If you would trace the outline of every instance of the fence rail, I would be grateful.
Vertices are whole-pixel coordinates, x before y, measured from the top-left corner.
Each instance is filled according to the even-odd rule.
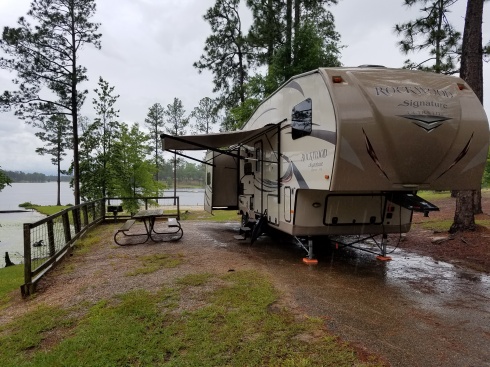
[[[117,211],[108,211],[109,206],[121,206],[124,200],[134,200],[134,198],[117,198],[105,198],[71,207],[34,223],[27,223],[23,224],[24,238],[24,283],[21,287],[22,296],[27,296],[35,293],[37,284],[44,274],[62,260],[70,253],[76,240],[92,227],[104,221],[111,219],[115,220],[127,218],[134,214]],[[146,210],[150,206],[163,208],[165,214],[180,217],[179,197],[143,197],[138,200]]]

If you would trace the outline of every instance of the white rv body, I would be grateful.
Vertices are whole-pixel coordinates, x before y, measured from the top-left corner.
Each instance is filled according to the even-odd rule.
[[[292,78],[260,105],[243,129],[237,132],[181,137],[162,135],[164,149],[213,149],[208,155],[208,165],[207,190],[214,198],[206,203],[208,209],[218,208],[239,209],[245,222],[265,218],[268,225],[295,236],[404,233],[410,229],[413,210],[428,211],[438,209],[414,195],[419,190],[479,189],[486,161],[489,141],[489,126],[482,105],[467,84],[460,78],[415,71],[370,67],[364,68],[323,68]],[[220,193],[218,202],[214,203],[215,193]],[[227,159],[219,158],[228,153]]]

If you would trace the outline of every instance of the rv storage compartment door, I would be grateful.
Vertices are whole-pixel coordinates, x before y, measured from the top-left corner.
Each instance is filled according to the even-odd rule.
[[[238,181],[237,162],[233,157],[215,152],[208,152],[206,160],[214,165],[214,167],[207,165],[206,174],[205,210],[210,212],[214,209],[223,209],[236,210],[238,207]]]
[[[325,202],[325,215],[324,224],[328,226],[331,225],[379,225],[383,223],[386,199],[384,194],[380,193],[376,194],[332,194],[327,196]]]

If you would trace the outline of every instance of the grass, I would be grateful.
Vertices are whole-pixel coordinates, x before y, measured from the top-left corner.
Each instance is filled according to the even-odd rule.
[[[4,268],[0,268],[0,310],[6,306],[11,299],[11,294],[15,291],[19,292],[20,285],[24,283],[24,265],[16,265]]]
[[[50,216],[70,207],[71,206],[47,206],[35,205],[31,208],[42,214],[44,214],[48,216]]]
[[[453,219],[449,219],[435,220],[428,219],[419,224],[423,229],[431,230],[437,232],[447,232],[450,228],[453,223]],[[451,194],[449,191],[421,191],[416,194],[430,202],[434,202],[437,206],[437,200],[450,198]],[[490,227],[490,220],[483,220],[475,219],[475,224],[483,226]],[[482,196],[489,195],[490,190],[486,189],[482,189]]]
[[[182,220],[199,220],[206,221],[221,222],[240,221],[241,217],[236,210],[214,210],[212,215],[204,210],[202,211],[186,211],[181,214]]]
[[[423,228],[428,230],[432,230],[436,232],[448,232],[453,222],[452,218],[451,220],[436,220],[432,221],[432,220],[425,221],[419,225]],[[475,224],[483,226],[488,227],[490,228],[490,220],[475,220]]]
[[[162,254],[151,255],[147,256],[140,256],[141,264],[142,266],[132,271],[127,273],[126,275],[131,276],[142,274],[147,274],[152,273],[163,268],[174,268],[181,264],[183,260],[183,256],[173,256],[166,254],[162,253]]]
[[[450,197],[451,196],[451,192],[447,191],[418,191],[417,195],[430,202],[430,201],[440,199],[445,199]]]
[[[33,204],[30,202],[26,202],[18,205],[20,206],[18,207],[22,207],[26,209],[32,209],[37,211],[42,214],[44,214],[48,216],[55,214],[61,211],[70,207],[72,205],[68,205],[56,206],[55,205],[49,206],[43,205]]]
[[[265,277],[255,271],[232,272],[224,276],[213,274],[195,274],[182,277],[173,288],[163,287],[152,292],[141,290],[134,291],[90,305],[67,310],[45,306],[31,311],[7,325],[0,327],[0,354],[2,358],[2,366],[164,366],[317,366],[383,366],[374,358],[366,358],[361,362],[352,348],[325,332],[322,320],[313,318],[298,318],[286,309],[278,305],[279,294]],[[194,290],[210,284],[214,284],[197,293],[199,307],[183,307],[179,302],[183,294],[190,295]]]

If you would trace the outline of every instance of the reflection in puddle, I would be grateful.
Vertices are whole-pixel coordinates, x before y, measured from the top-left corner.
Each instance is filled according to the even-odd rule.
[[[441,261],[437,261],[430,257],[420,255],[397,248],[388,247],[392,261],[381,262],[371,253],[347,247],[337,250],[334,245],[319,244],[314,247],[315,256],[319,261],[318,265],[310,267],[309,271],[317,274],[321,278],[321,274],[339,275],[346,278],[345,283],[350,281],[359,282],[359,278],[370,281],[373,286],[388,287],[401,291],[405,297],[416,300],[421,303],[431,307],[442,306],[451,300],[472,301],[487,301],[489,310],[490,306],[490,276],[476,271]],[[285,265],[297,264],[307,254],[294,241],[287,237],[278,235],[273,238],[263,236],[251,247],[260,256],[266,258],[268,262],[286,263]],[[362,244],[376,250],[372,243]]]

